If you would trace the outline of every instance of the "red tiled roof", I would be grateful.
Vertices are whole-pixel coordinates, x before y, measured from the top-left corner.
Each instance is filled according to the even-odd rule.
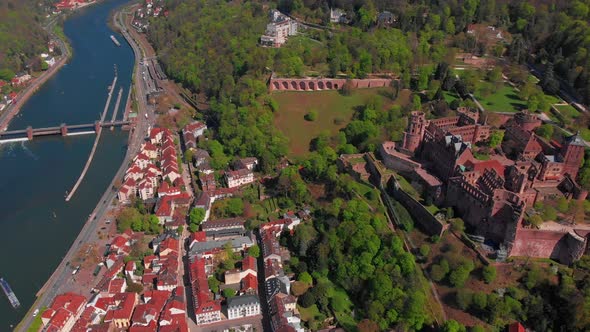
[[[197,231],[199,232],[195,232],[190,235],[190,240],[189,242],[191,243],[195,241],[198,242],[205,242],[206,240],[206,233],[202,231]]]
[[[244,258],[242,262],[242,270],[245,271],[249,269],[256,271],[257,271],[257,263],[256,258],[255,258],[251,256],[248,256]]]
[[[465,166],[473,168],[474,171],[478,171],[482,175],[485,169],[491,169],[495,170],[497,174],[503,178],[504,176],[505,167],[497,160],[493,159],[484,161],[472,160],[468,160],[465,164]]]
[[[525,332],[525,329],[523,325],[518,322],[517,322],[510,324],[508,330],[510,332]]]
[[[252,289],[258,292],[258,282],[257,278],[254,274],[250,273],[244,277],[241,281],[241,290],[245,292]]]

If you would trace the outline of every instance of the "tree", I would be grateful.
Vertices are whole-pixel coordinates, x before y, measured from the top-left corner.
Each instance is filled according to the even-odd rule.
[[[469,277],[470,273],[474,267],[472,261],[468,261],[463,263],[453,270],[449,275],[449,281],[453,287],[462,287]]]
[[[559,90],[559,83],[555,77],[554,73],[553,64],[550,62],[543,76],[541,81],[541,85],[543,88],[543,90],[550,94],[556,94]]]
[[[413,99],[412,106],[414,110],[420,110],[422,107],[421,103],[421,99],[419,95],[415,94],[413,97]]]
[[[213,293],[218,293],[219,291],[219,286],[221,283],[215,276],[211,276],[207,279],[209,288]]]
[[[504,137],[504,133],[506,133],[502,130],[494,130],[491,134],[489,138],[489,145],[490,147],[495,149],[496,148],[502,143]]]
[[[204,219],[206,212],[203,208],[196,208],[196,207],[191,209],[189,216],[190,223],[200,225]]]
[[[543,218],[538,214],[534,214],[526,219],[527,223],[533,227],[538,228],[544,223]]]
[[[234,297],[236,295],[236,291],[234,289],[230,288],[225,288],[223,291],[223,296],[227,299]]]
[[[546,205],[548,206],[545,206],[542,213],[542,217],[544,221],[555,221],[557,218],[557,211],[552,206]]]
[[[473,305],[476,310],[485,310],[487,306],[488,302],[488,298],[486,294],[483,292],[477,292],[473,294]]]
[[[452,319],[451,320],[447,320],[443,325],[441,330],[444,332],[464,332],[466,331],[465,327],[456,321]]]
[[[189,149],[184,152],[184,157],[185,163],[190,164],[192,164],[193,158],[193,150]]]
[[[439,282],[443,280],[446,276],[450,269],[448,263],[445,258],[438,264],[434,264],[431,268],[431,273],[430,271],[431,278],[435,281]]]
[[[317,111],[313,110],[311,110],[304,116],[305,120],[310,121],[315,121],[317,118]]]
[[[260,247],[258,245],[254,245],[248,249],[248,255],[254,257],[254,258],[258,258],[260,255]]]
[[[3,68],[5,69],[0,69],[0,80],[9,81],[13,78],[15,77],[15,73],[11,70],[7,68]]]
[[[303,308],[307,308],[311,306],[316,303],[316,298],[310,288],[308,291],[298,298],[298,302]]]
[[[473,297],[473,293],[469,290],[465,289],[460,289],[456,292],[455,297],[455,301],[458,307],[462,310],[466,310],[471,306]]]
[[[535,130],[536,134],[548,140],[549,140],[552,138],[554,131],[554,127],[550,124],[544,124],[542,125]]]
[[[313,283],[313,279],[311,275],[307,272],[304,272],[300,273],[297,280],[304,283],[308,285],[312,285]]]
[[[484,266],[482,270],[482,276],[485,283],[488,284],[492,283],[495,280],[496,276],[496,269],[495,267],[491,265],[486,265],[488,266]]]
[[[135,224],[135,227],[141,229],[143,224],[142,217],[137,209],[131,207],[127,207],[122,210],[117,217],[116,222],[117,220],[117,228],[119,232],[123,232],[128,229],[131,229]]]
[[[564,197],[562,195],[557,201],[557,210],[562,213],[567,213],[569,209],[569,204],[568,200]]]
[[[419,249],[420,255],[424,257],[428,257],[428,256],[430,252],[430,246],[427,244],[422,244]]]

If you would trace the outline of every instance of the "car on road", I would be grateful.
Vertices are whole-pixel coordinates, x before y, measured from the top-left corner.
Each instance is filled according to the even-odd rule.
[[[72,273],[72,275],[74,275],[78,273],[80,269],[80,265],[78,265],[74,270]]]
[[[34,317],[36,317],[38,315],[39,311],[39,309],[35,309],[35,310],[32,315]]]

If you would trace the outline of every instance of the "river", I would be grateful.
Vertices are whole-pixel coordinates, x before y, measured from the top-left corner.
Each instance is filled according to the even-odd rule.
[[[0,228],[2,236],[0,243],[1,262],[0,275],[9,282],[22,305],[20,309],[14,311],[4,296],[0,294],[0,331],[9,331],[11,325],[16,325],[36,299],[35,295],[58,265],[111,181],[125,154],[128,133],[117,129],[112,132],[104,130],[92,164],[83,182],[70,202],[65,202],[64,197],[66,190],[70,190],[80,174],[91,150],[96,135],[88,135],[63,138],[58,136],[36,139],[30,142],[12,143],[0,146]],[[115,63],[118,68],[118,80],[106,119],[110,120],[119,88],[124,87],[123,97],[117,118],[121,118],[132,75],[134,56],[131,48],[120,34],[113,32],[107,25],[110,12],[129,0],[107,0],[78,11],[69,17],[64,24],[64,31],[69,40],[73,53],[71,60],[53,77],[23,106],[19,115],[10,123],[9,130],[22,129],[30,125],[34,127],[56,126],[62,123],[73,124],[92,123],[99,118],[106,102],[108,85],[112,82]],[[121,47],[116,47],[109,37],[112,33],[121,43]]]

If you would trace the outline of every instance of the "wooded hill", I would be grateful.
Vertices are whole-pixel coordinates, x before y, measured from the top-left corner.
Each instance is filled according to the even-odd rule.
[[[4,0],[0,2],[0,69],[3,73],[2,76],[11,76],[9,74],[18,72],[24,70],[27,64],[34,57],[46,50],[48,38],[47,34],[42,28],[40,23],[42,19],[41,9],[37,5],[35,1],[29,0]],[[7,79],[10,77],[0,77],[0,79]]]

